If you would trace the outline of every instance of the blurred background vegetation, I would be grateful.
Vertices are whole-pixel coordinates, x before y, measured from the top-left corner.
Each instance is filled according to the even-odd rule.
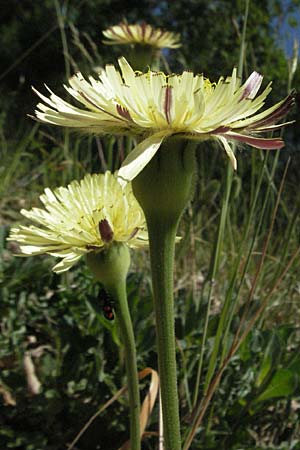
[[[96,75],[97,67],[116,60],[125,49],[103,45],[101,31],[125,18],[131,23],[142,21],[182,34],[181,49],[164,52],[164,59],[172,71],[192,70],[203,73],[213,80],[228,74],[238,63],[245,13],[245,0],[118,1],[114,0],[46,0],[39,2],[10,0],[1,4],[0,31],[0,143],[0,448],[27,450],[64,450],[93,413],[125,383],[123,355],[114,325],[104,319],[96,299],[98,290],[83,263],[61,277],[52,273],[53,259],[49,257],[19,259],[12,256],[17,246],[6,241],[10,226],[21,221],[20,208],[38,205],[38,197],[46,186],[56,187],[82,177],[85,173],[118,169],[129,144],[124,138],[87,137],[36,123],[26,115],[33,113],[37,99],[31,90],[31,85],[44,92],[44,82],[59,95],[69,75],[78,70]],[[177,249],[176,288],[176,322],[182,426],[185,437],[197,415],[197,406],[224,362],[237,333],[245,329],[254,317],[258,319],[226,366],[221,382],[198,429],[191,449],[300,449],[300,351],[300,282],[299,257],[292,260],[299,247],[300,226],[299,167],[299,124],[285,129],[286,147],[281,152],[267,153],[245,147],[238,151],[238,173],[231,174],[225,155],[212,146],[201,147],[198,152],[199,173],[193,201],[183,217],[180,234],[184,237]],[[298,0],[261,2],[252,0],[249,8],[244,65],[244,77],[256,70],[263,74],[265,85],[273,79],[273,88],[268,105],[283,98],[291,88],[299,89],[300,75],[292,50],[286,55],[282,44],[289,29],[299,27],[300,4]],[[139,368],[156,367],[155,340],[148,258],[145,254],[133,256],[132,270],[128,280],[129,301],[136,334]],[[100,415],[74,447],[78,450],[117,449],[128,438],[126,397],[122,397]],[[157,431],[158,412],[155,408],[148,429]],[[144,439],[143,449],[156,449],[156,438]],[[296,94],[296,107],[288,118],[297,120],[299,98]],[[289,28],[282,28],[290,17]],[[289,169],[282,184],[286,165]]]

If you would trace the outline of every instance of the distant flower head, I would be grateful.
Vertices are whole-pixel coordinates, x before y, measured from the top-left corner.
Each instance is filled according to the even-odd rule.
[[[133,44],[148,45],[157,48],[177,48],[181,46],[180,41],[180,36],[179,34],[163,30],[159,28],[155,28],[144,22],[140,24],[128,24],[124,21],[114,26],[109,27],[107,30],[103,31],[103,35],[108,39],[103,41],[106,45],[113,45],[117,44],[120,45]]]
[[[86,175],[80,182],[76,181],[71,182],[67,187],[60,187],[52,191],[47,188],[44,194],[39,196],[45,208],[33,208],[29,210],[20,210],[23,215],[37,224],[28,226],[21,225],[17,228],[13,228],[8,239],[16,241],[20,244],[21,253],[25,256],[37,255],[46,253],[63,259],[52,269],[56,272],[62,272],[67,270],[71,267],[85,254],[92,252],[99,252],[114,242],[126,243],[131,248],[145,247],[149,243],[144,215],[132,192],[131,184],[129,183],[122,187],[115,176],[108,172],[104,174]]]
[[[289,111],[293,103],[293,96],[289,95],[283,100],[262,112],[258,113],[271,90],[271,83],[257,96],[263,77],[254,71],[243,85],[234,68],[231,76],[225,78],[221,77],[217,83],[213,83],[202,75],[196,75],[186,70],[180,75],[167,75],[162,72],[149,71],[145,73],[135,72],[124,58],[119,58],[121,73],[112,65],[107,65],[99,75],[99,79],[90,78],[87,82],[80,73],[70,78],[69,85],[64,89],[87,109],[80,109],[63,100],[50,91],[50,99],[36,91],[43,101],[37,105],[36,115],[39,120],[56,125],[72,127],[100,134],[129,134],[137,137],[140,142],[125,160],[118,175],[130,181],[143,169],[156,153],[165,139],[173,135],[186,139],[202,141],[212,139],[222,144],[235,169],[237,160],[228,142],[237,141],[262,149],[279,149],[285,144],[280,137],[272,138],[261,138],[262,133],[279,129],[285,124],[277,124]]]

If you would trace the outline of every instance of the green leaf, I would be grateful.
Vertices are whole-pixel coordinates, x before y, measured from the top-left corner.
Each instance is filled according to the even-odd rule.
[[[270,372],[270,371],[275,369],[278,364],[280,360],[281,352],[281,344],[279,336],[277,334],[273,333],[271,336],[266,349],[264,353],[264,356],[260,370],[257,377],[256,383],[256,387],[261,386],[264,381]]]
[[[264,392],[260,394],[258,398],[253,402],[255,403],[267,400],[273,398],[281,397],[285,397],[289,396],[293,394],[297,386],[298,382],[298,378],[295,373],[287,369],[279,369],[272,378],[268,386]]]

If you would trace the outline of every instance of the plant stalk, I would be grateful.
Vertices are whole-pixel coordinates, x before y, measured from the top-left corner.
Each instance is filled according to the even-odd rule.
[[[154,308],[156,321],[156,330],[159,374],[160,380],[165,450],[181,450],[181,444],[176,363],[175,332],[173,286],[173,279],[175,244],[177,227],[181,216],[191,196],[193,176],[195,171],[194,145],[188,145],[186,141],[181,139],[171,138],[164,143],[155,156],[145,168],[132,182],[133,190],[136,197],[144,211],[148,227],[152,275]]]
[[[128,391],[129,397],[130,419],[130,450],[141,450],[140,421],[140,403],[139,384],[137,368],[135,342],[132,323],[128,306],[126,290],[126,283],[122,281],[108,288],[108,291],[112,296],[115,302],[115,309],[116,317],[119,328],[120,339],[124,348],[125,365],[126,369]]]
[[[130,256],[128,247],[124,244],[120,243],[115,243],[106,250],[99,253],[89,253],[86,257],[86,261],[96,280],[101,282],[104,286],[106,290],[112,297],[114,301],[114,307],[121,341],[124,348],[128,391],[129,397],[130,419],[130,450],[141,450],[140,421],[140,405],[139,384],[136,357],[136,349],[132,323],[128,306],[126,290],[126,279],[130,264]]]
[[[168,223],[152,220],[148,220],[148,227],[150,246],[151,264],[153,287],[154,306],[156,323],[158,361],[161,391],[164,434],[165,446],[166,450],[181,450],[181,445],[179,411],[179,405],[177,391],[176,357],[175,340],[174,311],[173,286],[174,251],[177,226],[178,221]]]

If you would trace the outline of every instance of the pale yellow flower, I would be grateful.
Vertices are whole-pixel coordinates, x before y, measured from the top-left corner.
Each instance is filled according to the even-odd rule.
[[[18,241],[23,256],[37,255],[46,253],[63,259],[52,269],[56,272],[62,272],[67,270],[71,267],[85,254],[92,252],[99,252],[115,242],[125,243],[132,248],[144,247],[148,245],[148,237],[144,215],[132,192],[131,184],[122,187],[117,178],[108,171],[104,174],[86,175],[80,182],[76,181],[71,182],[67,187],[60,187],[52,191],[48,187],[40,197],[45,208],[33,208],[29,210],[21,210],[21,214],[38,225],[22,226],[12,229],[8,240]]]
[[[157,48],[177,48],[181,46],[180,41],[180,34],[164,30],[160,28],[155,28],[144,22],[140,24],[129,24],[125,21],[110,27],[107,30],[103,31],[103,35],[108,39],[102,42],[108,45],[124,45],[133,44],[148,45]]]
[[[239,141],[260,149],[279,149],[285,144],[280,137],[272,138],[263,138],[260,134],[279,129],[287,123],[274,125],[286,115],[294,101],[292,94],[264,111],[258,114],[271,90],[271,83],[258,95],[263,76],[254,71],[243,85],[234,68],[231,76],[221,78],[214,84],[202,75],[196,75],[186,70],[180,75],[167,75],[161,72],[149,71],[145,73],[135,72],[124,58],[119,58],[121,73],[112,65],[107,65],[99,75],[99,80],[90,76],[87,82],[79,72],[69,80],[69,86],[65,86],[66,91],[87,109],[82,109],[72,105],[51,92],[50,99],[36,91],[43,101],[37,105],[36,116],[41,121],[57,125],[76,128],[100,134],[127,134],[137,137],[139,143],[125,160],[119,172],[120,176],[127,180],[131,180],[143,169],[156,153],[164,140],[170,136],[201,141],[212,139],[222,144],[236,170],[236,159],[229,142]]]

